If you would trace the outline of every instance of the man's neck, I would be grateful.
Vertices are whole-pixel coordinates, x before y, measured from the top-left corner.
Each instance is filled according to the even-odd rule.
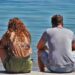
[[[63,27],[61,24],[56,27],[62,29]]]

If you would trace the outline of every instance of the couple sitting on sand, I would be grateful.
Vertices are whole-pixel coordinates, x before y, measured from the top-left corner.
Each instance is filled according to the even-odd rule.
[[[52,18],[51,23],[52,21],[52,28],[48,28],[43,34],[37,46],[38,50],[38,64],[40,71],[44,72],[45,71],[45,67],[51,72],[61,72],[59,73],[73,72],[75,69],[75,65],[74,67],[75,62],[73,57],[72,55],[72,51],[75,50],[75,38],[74,33],[70,30],[63,27],[63,17],[60,15],[54,15]],[[20,73],[20,72],[22,73],[31,72],[32,65],[31,56],[32,50],[30,45],[31,43],[31,36],[29,32],[25,26],[20,19],[16,18],[14,18],[10,20],[8,24],[8,29],[6,33],[5,33],[0,41],[0,56],[3,63],[3,65],[5,69],[7,72],[16,73]]]

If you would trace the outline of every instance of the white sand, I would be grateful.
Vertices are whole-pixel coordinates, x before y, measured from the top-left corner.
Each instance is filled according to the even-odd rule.
[[[60,73],[62,74],[58,73],[46,73],[34,71],[30,72],[32,73],[28,73],[18,74],[12,74],[0,73],[0,75],[75,75],[74,71],[73,73]]]

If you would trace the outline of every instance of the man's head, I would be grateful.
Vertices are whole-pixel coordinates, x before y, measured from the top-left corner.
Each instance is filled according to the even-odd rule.
[[[60,25],[64,26],[63,25],[63,16],[59,15],[55,15],[51,18],[52,26],[52,27],[56,27]]]

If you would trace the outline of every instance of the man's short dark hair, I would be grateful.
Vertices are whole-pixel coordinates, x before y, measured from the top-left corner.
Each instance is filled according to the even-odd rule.
[[[60,23],[63,27],[63,16],[59,15],[54,15],[51,20],[53,28],[54,27],[57,27]]]

